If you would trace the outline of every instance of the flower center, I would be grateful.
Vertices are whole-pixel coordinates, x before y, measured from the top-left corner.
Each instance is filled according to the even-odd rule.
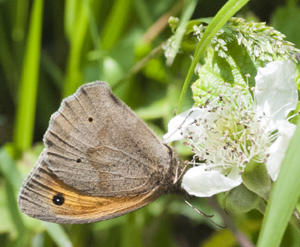
[[[191,147],[195,155],[191,163],[201,165],[205,164],[208,169],[217,168],[221,168],[225,169],[234,167],[238,167],[243,171],[247,162],[253,161],[261,163],[266,162],[267,156],[266,150],[278,136],[278,133],[273,134],[266,131],[266,125],[261,124],[263,118],[267,116],[259,116],[255,111],[254,105],[250,95],[246,95],[237,87],[233,89],[229,88],[226,95],[221,95],[216,99],[200,107],[203,109],[205,114],[195,119],[193,123],[189,125],[183,133],[188,140],[184,144]],[[265,118],[263,122],[269,122]]]

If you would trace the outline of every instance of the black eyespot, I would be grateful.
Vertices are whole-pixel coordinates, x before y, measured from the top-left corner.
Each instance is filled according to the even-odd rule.
[[[94,120],[94,118],[92,117],[90,117],[89,116],[88,121],[92,123]]]
[[[54,198],[52,200],[54,204],[59,206],[63,205],[65,200],[62,194],[58,194],[52,197]]]
[[[79,157],[76,161],[77,163],[81,163],[81,159]]]

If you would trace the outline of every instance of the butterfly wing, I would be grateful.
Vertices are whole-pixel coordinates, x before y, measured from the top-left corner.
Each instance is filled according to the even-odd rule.
[[[44,137],[45,147],[31,173],[25,181],[19,194],[19,206],[22,212],[34,218],[57,223],[89,223],[113,218],[135,210],[144,206],[156,199],[173,186],[174,160],[171,161],[169,148],[162,144],[152,131],[121,101],[114,96],[109,86],[103,82],[96,82],[81,86],[75,94],[64,100],[58,111],[52,115],[48,129]]]
[[[170,170],[170,161],[169,150],[133,111],[114,95],[106,82],[95,82],[81,86],[75,94],[64,100],[58,111],[52,115],[48,129],[44,137],[45,147],[45,161],[52,172],[66,184],[85,194],[96,196],[116,196],[133,195],[146,192],[152,188],[154,184],[164,179],[164,175]]]
[[[75,224],[95,222],[104,220],[116,217],[133,211],[144,206],[153,201],[165,192],[158,186],[154,187],[151,191],[137,195],[118,197],[96,197],[82,194],[77,190],[67,185],[56,177],[51,170],[49,170],[44,158],[44,152],[42,152],[34,168],[27,179],[24,182],[18,198],[20,208],[22,212],[32,217],[49,222]]]

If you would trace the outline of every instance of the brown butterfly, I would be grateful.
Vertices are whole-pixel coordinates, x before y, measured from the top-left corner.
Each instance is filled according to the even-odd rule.
[[[170,147],[162,143],[157,137],[133,111],[114,95],[107,83],[98,81],[81,86],[75,94],[63,100],[59,110],[51,116],[50,123],[44,137],[45,147],[29,176],[24,182],[18,197],[19,206],[22,212],[32,217],[49,222],[74,224],[100,221],[120,216],[138,209],[148,204],[165,193],[181,193],[180,182],[175,175],[181,172],[177,159]]]

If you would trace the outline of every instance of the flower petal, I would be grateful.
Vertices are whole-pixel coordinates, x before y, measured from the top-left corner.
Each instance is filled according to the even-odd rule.
[[[219,172],[220,171],[212,170],[206,171],[204,166],[197,166],[192,168],[187,171],[183,178],[182,185],[185,190],[191,195],[194,195],[200,197],[209,197],[215,194],[222,192],[227,191],[241,184],[242,180],[241,175],[236,174],[236,170],[232,170],[235,175],[229,174],[227,177]]]
[[[294,77],[296,72],[295,67],[292,61],[288,60],[286,61],[276,61],[268,63],[265,68],[258,68],[258,72],[255,78],[256,83],[254,92],[255,98],[257,105],[257,110],[271,118],[271,121],[268,123],[271,130],[275,129],[276,120],[277,121],[285,119],[287,115],[290,111],[295,109],[297,104],[298,98],[298,94],[296,85]]]
[[[268,151],[270,155],[266,163],[266,168],[267,166],[268,173],[274,182],[277,178],[281,167],[281,164],[284,158],[289,145],[289,143],[296,129],[296,125],[292,124],[285,120],[281,120],[283,121],[279,121],[277,126],[279,131],[280,135],[276,140],[270,147]]]
[[[171,119],[168,125],[168,133],[166,133],[163,137],[165,143],[169,143],[176,140],[183,140],[185,136],[181,134],[188,125],[194,122],[195,118],[202,112],[205,110],[195,107],[192,108],[182,113]]]

